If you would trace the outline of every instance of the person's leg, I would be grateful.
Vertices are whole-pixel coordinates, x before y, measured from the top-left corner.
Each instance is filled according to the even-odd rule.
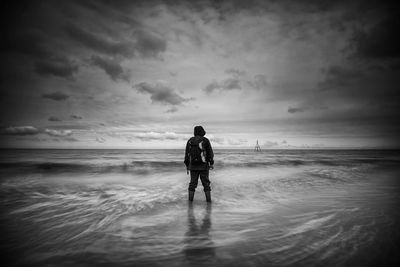
[[[200,172],[200,177],[204,190],[207,202],[211,202],[211,195],[210,190],[211,192],[210,183],[211,183],[209,179],[209,170],[205,170]]]
[[[188,192],[189,190],[189,201],[193,201],[194,195],[195,190],[198,184],[199,172],[200,171],[196,171],[192,170],[190,172],[191,179],[189,185]]]
[[[204,188],[204,191],[211,191],[210,185],[211,183],[209,179],[209,170],[203,170],[199,172],[199,174],[202,184]]]

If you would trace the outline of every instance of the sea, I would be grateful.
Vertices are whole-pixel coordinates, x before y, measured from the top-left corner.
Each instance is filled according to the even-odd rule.
[[[207,204],[200,180],[193,203],[188,202],[188,190],[189,176],[183,163],[184,150],[176,150],[32,150],[0,150],[0,246],[2,266],[305,266],[400,266],[400,151],[394,150],[264,150],[257,152],[251,150],[215,149],[215,167],[210,173],[212,202]]]

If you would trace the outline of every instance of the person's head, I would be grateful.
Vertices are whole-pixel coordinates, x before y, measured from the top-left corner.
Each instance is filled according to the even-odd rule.
[[[195,126],[194,129],[194,136],[204,136],[206,133],[203,127],[201,126]]]

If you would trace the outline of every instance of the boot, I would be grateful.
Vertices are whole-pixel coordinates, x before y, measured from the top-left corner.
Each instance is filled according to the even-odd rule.
[[[194,197],[194,193],[196,192],[193,191],[189,191],[189,201],[193,201]]]
[[[205,191],[206,200],[207,202],[211,202],[211,192],[209,191]]]

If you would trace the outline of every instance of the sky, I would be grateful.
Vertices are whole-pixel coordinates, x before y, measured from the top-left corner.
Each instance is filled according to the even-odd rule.
[[[400,46],[398,30],[400,26],[399,8],[396,2],[356,0],[337,1],[315,0],[301,1],[277,0],[255,1],[101,1],[2,1],[0,59],[0,148],[184,148],[196,125],[202,125],[215,148],[254,148],[257,139],[262,149],[287,148],[399,148],[400,127],[397,119],[399,114]]]

